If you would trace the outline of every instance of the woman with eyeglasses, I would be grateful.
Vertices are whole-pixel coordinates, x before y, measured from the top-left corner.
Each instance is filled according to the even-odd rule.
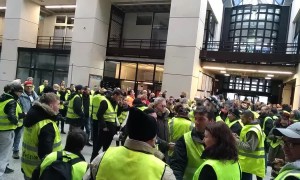
[[[236,145],[235,140],[229,128],[225,123],[220,121],[215,123],[208,124],[205,129],[204,138],[204,142],[206,146],[201,156],[201,158],[205,160],[204,162],[198,169],[195,173],[193,179],[196,180],[200,179],[219,180],[241,180],[241,171],[240,166],[238,162],[238,150]]]

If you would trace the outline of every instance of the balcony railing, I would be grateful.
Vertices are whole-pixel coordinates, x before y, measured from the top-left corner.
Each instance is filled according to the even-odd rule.
[[[113,39],[109,39],[108,46],[108,47],[115,48],[127,48],[144,49],[165,49],[166,47],[166,40],[162,40],[146,39],[119,39],[111,38]]]
[[[204,50],[211,51],[218,51],[235,52],[254,53],[275,54],[299,54],[298,44],[294,43],[279,43],[281,42],[275,43],[257,43],[245,42],[237,43],[233,42],[215,41],[211,41],[206,43],[204,41],[202,49]]]
[[[48,49],[54,49],[65,50],[69,50],[71,49],[72,37],[63,37],[45,36],[38,36],[37,41],[37,48]]]

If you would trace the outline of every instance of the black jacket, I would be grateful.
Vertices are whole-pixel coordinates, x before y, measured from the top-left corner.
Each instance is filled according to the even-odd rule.
[[[82,102],[83,106],[84,116],[86,118],[90,117],[89,111],[90,103],[90,95],[86,94],[83,94],[82,97]]]
[[[82,97],[79,95],[79,97],[76,97],[73,102],[73,109],[74,113],[78,115],[79,117],[80,118],[72,119],[68,118],[66,119],[66,123],[67,123],[74,126],[80,127],[84,125],[84,116],[85,118],[84,113],[82,107]],[[76,92],[73,92],[68,99],[69,100],[71,100],[74,96],[78,95]]]
[[[46,119],[48,119],[52,120],[56,122],[58,117],[49,106],[45,104],[41,104],[40,102],[35,102],[32,107],[27,114],[26,118],[24,120],[24,127],[27,128],[31,127],[37,123]],[[38,155],[40,159],[44,158],[46,155],[52,152],[55,136],[55,131],[52,123],[50,123],[41,128],[40,132],[38,136]]]
[[[170,166],[177,180],[182,180],[184,175],[185,170],[187,166],[188,160],[186,146],[184,138],[184,136],[183,136],[177,140],[175,146],[173,154],[170,159]],[[195,139],[199,140],[202,144],[203,141],[204,135],[204,133],[201,133],[197,132],[195,128],[193,128],[192,133],[192,138]],[[201,158],[200,156],[199,158]]]
[[[10,95],[12,94],[3,93],[0,98],[0,103],[1,103],[7,100],[12,99],[13,99],[12,101],[8,102],[4,108],[4,112],[7,116],[9,121],[13,124],[17,125],[18,123],[18,119],[16,115],[16,110],[18,97],[16,96]]]
[[[236,135],[240,135],[242,128],[241,124],[238,122],[237,122],[233,124],[230,128],[232,132],[238,134]]]

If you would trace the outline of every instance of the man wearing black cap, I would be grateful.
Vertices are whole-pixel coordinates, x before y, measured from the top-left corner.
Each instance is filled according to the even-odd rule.
[[[277,180],[293,180],[300,179],[300,123],[298,122],[291,125],[286,128],[278,128],[274,129],[274,135],[278,136],[282,136],[284,144],[283,145],[283,149],[285,154],[285,158],[288,163],[280,170],[279,175],[274,179]]]
[[[78,129],[84,125],[84,114],[82,104],[82,98],[81,96],[83,92],[83,87],[82,85],[78,85],[76,86],[75,87],[76,91],[71,94],[69,98],[69,102],[68,107],[66,118],[66,123],[69,123],[70,125],[69,131],[73,131],[74,129]]]
[[[239,136],[243,126],[243,124],[240,118],[240,111],[238,109],[234,108],[233,108],[228,111],[228,116],[227,116],[230,122],[229,122],[228,126],[231,130],[231,131]]]
[[[126,140],[124,146],[117,147],[113,147],[109,148],[106,152],[101,154],[97,157],[94,160],[91,164],[91,173],[94,179],[116,179],[127,177],[130,179],[157,180],[163,179],[164,180],[176,180],[170,167],[154,155],[158,152],[155,148],[155,142],[157,130],[158,129],[155,118],[151,116],[146,114],[140,110],[136,108],[131,108],[129,114],[127,124],[127,128],[129,136],[129,139]]]

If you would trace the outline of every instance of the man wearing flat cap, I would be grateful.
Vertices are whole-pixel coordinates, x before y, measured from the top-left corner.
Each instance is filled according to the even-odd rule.
[[[111,147],[105,152],[96,157],[91,164],[91,172],[93,179],[98,180],[100,179],[105,180],[112,179],[116,180],[120,179],[124,179],[124,177],[128,177],[130,179],[157,180],[175,180],[175,176],[174,176],[172,171],[167,164],[155,156],[158,152],[155,147],[156,134],[158,129],[155,118],[151,116],[146,114],[142,111],[134,107],[130,108],[129,115],[127,122],[127,128],[129,136],[129,139],[126,140],[124,146],[115,147]]]
[[[274,135],[278,136],[282,136],[283,144],[283,149],[285,154],[285,158],[288,163],[280,170],[279,174],[276,178],[275,180],[293,180],[300,179],[300,122],[298,122],[291,125],[286,128],[278,128],[274,129]]]

